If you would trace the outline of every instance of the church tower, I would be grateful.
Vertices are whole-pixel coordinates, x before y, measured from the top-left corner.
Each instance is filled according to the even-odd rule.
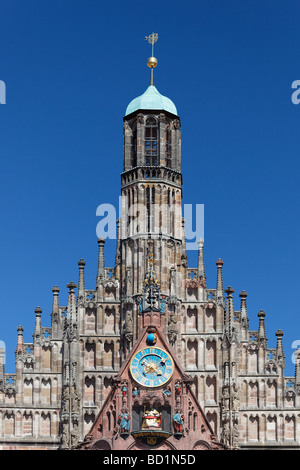
[[[125,359],[140,331],[140,326],[137,303],[142,294],[142,287],[147,267],[146,262],[149,251],[153,254],[155,271],[163,293],[168,299],[172,314],[177,315],[177,305],[182,297],[181,286],[186,275],[187,261],[184,238],[184,229],[181,208],[182,197],[181,144],[180,120],[174,103],[168,98],[160,94],[154,84],[154,70],[158,61],[153,55],[153,46],[158,36],[152,34],[149,38],[152,48],[152,56],[147,60],[150,71],[150,84],[144,93],[131,101],[128,106],[124,117],[123,136],[124,141],[123,152],[123,171],[121,175],[122,217],[118,233],[116,276],[121,280],[121,335],[122,355]],[[165,334],[172,334],[172,321],[168,318],[164,330]]]

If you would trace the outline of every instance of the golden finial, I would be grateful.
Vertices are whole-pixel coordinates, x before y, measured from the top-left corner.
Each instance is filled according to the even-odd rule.
[[[157,33],[153,33],[150,35],[145,37],[146,40],[151,44],[152,48],[152,53],[151,57],[148,58],[147,65],[152,69],[156,67],[157,65],[157,60],[154,56],[154,45],[157,41],[158,39],[158,35]]]

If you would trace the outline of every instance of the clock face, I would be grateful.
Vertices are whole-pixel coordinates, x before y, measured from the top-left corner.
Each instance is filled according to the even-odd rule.
[[[131,374],[135,381],[141,385],[147,387],[158,387],[167,383],[172,375],[174,367],[172,358],[168,353],[161,349],[153,347],[148,347],[137,352],[132,359],[130,366]]]

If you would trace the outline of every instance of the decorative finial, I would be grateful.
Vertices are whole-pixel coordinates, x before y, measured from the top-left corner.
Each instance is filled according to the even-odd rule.
[[[36,316],[41,316],[42,310],[39,306],[37,308],[36,306],[35,312]]]
[[[24,329],[21,325],[17,328],[18,334],[18,335],[22,335],[22,334],[24,330]]]
[[[145,37],[146,40],[151,44],[152,48],[152,53],[151,57],[148,58],[147,64],[150,69],[151,69],[150,84],[150,85],[154,86],[153,70],[157,65],[157,60],[154,56],[154,47],[155,41],[156,43],[158,39],[158,35],[157,33],[153,33],[150,35]]]
[[[67,285],[67,287],[69,290],[69,294],[73,294],[75,289],[76,287],[77,289],[77,285],[72,281]]]

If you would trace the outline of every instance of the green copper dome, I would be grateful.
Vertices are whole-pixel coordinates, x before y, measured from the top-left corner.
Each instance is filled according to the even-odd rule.
[[[140,96],[132,100],[128,106],[126,110],[125,116],[126,116],[138,110],[163,110],[173,114],[177,116],[177,110],[173,102],[168,98],[160,94],[154,85],[150,85],[144,93]]]

